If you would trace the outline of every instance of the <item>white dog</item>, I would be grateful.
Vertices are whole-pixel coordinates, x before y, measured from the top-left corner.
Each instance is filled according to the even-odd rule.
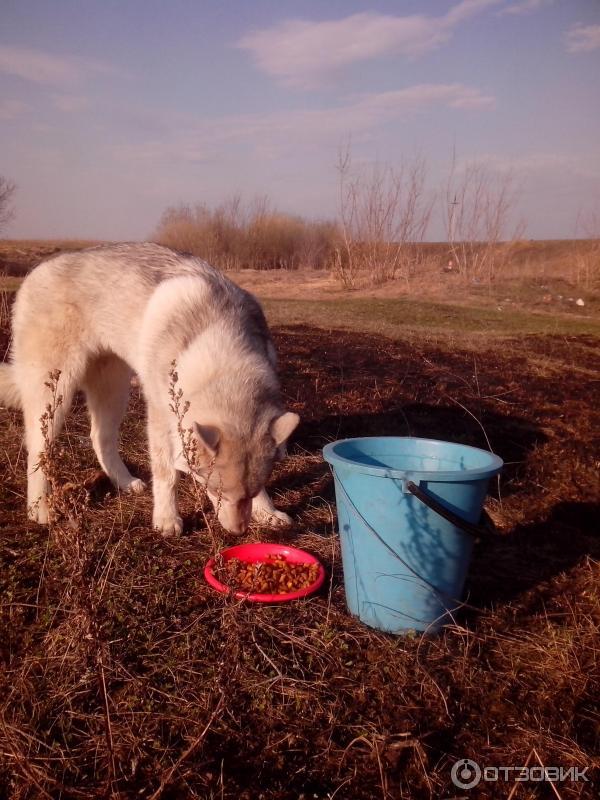
[[[84,389],[91,420],[91,439],[100,464],[117,488],[140,493],[145,485],[131,475],[118,454],[118,429],[126,408],[132,371],[137,372],[146,399],[154,501],[153,525],[165,534],[181,533],[182,523],[176,504],[177,470],[188,470],[169,392],[171,364],[177,363],[178,383],[189,406],[182,427],[191,430],[196,449],[195,477],[203,480],[223,526],[233,532],[245,532],[251,518],[274,524],[288,524],[291,518],[275,509],[264,488],[276,460],[285,453],[285,442],[300,421],[296,414],[283,411],[275,368],[275,352],[261,308],[255,298],[201,260],[152,244],[126,244],[100,247],[50,258],[33,270],[23,282],[14,305],[12,363],[0,365],[0,402],[23,408],[28,456],[28,511],[30,518],[41,523],[48,522],[47,483],[38,463],[45,444],[39,421],[50,401],[49,371],[60,370],[57,393],[62,396],[50,435],[58,435],[77,388]]]

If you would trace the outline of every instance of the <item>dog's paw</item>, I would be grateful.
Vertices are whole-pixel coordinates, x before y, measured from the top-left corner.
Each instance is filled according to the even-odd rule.
[[[256,522],[274,528],[288,527],[292,525],[293,521],[291,517],[287,514],[285,512],[274,509],[273,511],[263,511],[253,512],[253,518]]]
[[[140,494],[144,492],[147,487],[145,483],[140,479],[134,479],[126,486],[126,491],[131,494]]]
[[[177,515],[157,515],[155,514],[153,518],[153,527],[161,533],[165,537],[181,534],[183,530],[183,520]]]

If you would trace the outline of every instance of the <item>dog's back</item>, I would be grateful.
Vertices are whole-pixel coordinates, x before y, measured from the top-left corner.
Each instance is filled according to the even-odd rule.
[[[268,344],[268,331],[261,308],[254,298],[201,259],[177,253],[167,248],[149,243],[131,243],[96,247],[55,257],[40,264],[25,280],[16,299],[13,318],[13,360],[16,366],[35,353],[38,359],[52,366],[52,353],[71,346],[73,358],[109,352],[115,353],[135,369],[139,368],[138,340],[149,301],[158,288],[174,280],[187,278],[193,285],[200,286],[206,302],[194,305],[193,313],[185,314],[185,281],[176,283],[182,296],[180,301],[153,318],[153,338],[159,338],[165,329],[173,340],[176,327],[180,336],[189,341],[217,319],[230,318],[233,323],[236,318],[242,329]]]

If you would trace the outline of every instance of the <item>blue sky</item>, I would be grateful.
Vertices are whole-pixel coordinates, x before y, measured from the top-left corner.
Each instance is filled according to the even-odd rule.
[[[279,210],[311,217],[334,217],[337,212],[336,156],[340,143],[351,138],[354,163],[384,162],[397,165],[419,153],[426,159],[431,190],[441,187],[455,147],[459,164],[482,159],[497,175],[511,169],[522,191],[515,215],[524,218],[531,238],[572,238],[578,213],[600,210],[600,2],[596,0],[431,0],[296,2],[285,0],[169,0],[2,0],[0,11],[0,173],[16,182],[15,219],[3,235],[15,237],[89,237],[107,239],[142,239],[151,235],[165,207],[182,202],[215,204],[238,192],[246,199],[265,194]],[[429,238],[444,238],[439,205]]]

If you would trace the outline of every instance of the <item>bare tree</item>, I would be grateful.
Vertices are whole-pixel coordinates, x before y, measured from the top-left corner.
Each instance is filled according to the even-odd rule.
[[[354,288],[356,280],[356,275],[359,265],[359,260],[356,252],[358,243],[353,240],[354,216],[354,207],[351,189],[349,185],[350,181],[350,169],[351,165],[350,146],[348,143],[344,148],[340,147],[338,151],[338,160],[336,166],[338,173],[339,205],[342,239],[342,244],[335,249],[334,264],[334,271],[337,277],[345,288]]]
[[[418,157],[397,169],[390,166],[376,164],[369,170],[353,174],[350,145],[338,150],[339,199],[342,242],[336,253],[335,268],[338,277],[346,288],[354,287],[360,274],[373,283],[380,283],[400,277],[408,282],[413,274],[418,255],[418,245],[423,241],[431,216],[434,198],[425,190],[426,168],[424,158]]]
[[[455,152],[446,186],[445,222],[447,239],[457,268],[466,282],[477,280],[493,281],[500,266],[505,263],[515,242],[524,234],[524,223],[511,223],[518,194],[513,175],[509,172],[497,173],[484,162],[470,162],[458,169]]]
[[[16,184],[0,175],[0,231],[4,229],[7,224],[11,221],[14,216],[14,211],[11,204],[13,196],[16,190]]]

